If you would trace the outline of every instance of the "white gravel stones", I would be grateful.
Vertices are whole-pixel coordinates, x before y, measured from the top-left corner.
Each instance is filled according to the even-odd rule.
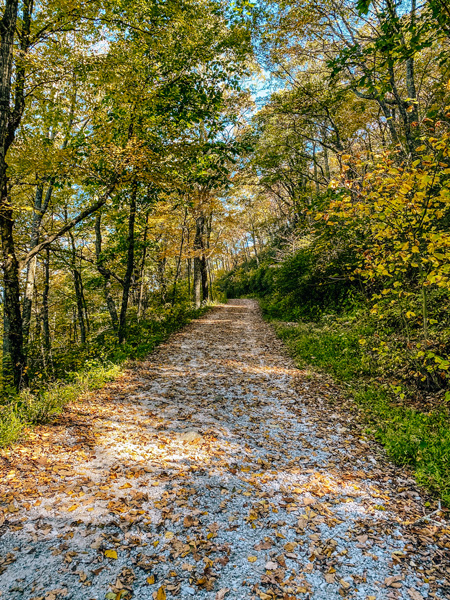
[[[321,404],[326,432],[317,426],[317,413],[303,404],[291,382],[302,375],[293,368],[268,325],[263,323],[256,302],[242,299],[220,307],[174,336],[130,376],[124,405],[116,415],[112,410],[96,423],[97,443],[95,457],[71,466],[75,473],[63,481],[73,490],[70,496],[49,486],[42,494],[42,503],[20,510],[11,514],[0,538],[1,555],[9,558],[0,565],[0,600],[58,599],[83,600],[114,598],[151,600],[162,587],[167,598],[244,600],[297,599],[331,600],[345,598],[367,600],[427,598],[429,586],[402,557],[407,543],[396,514],[390,511],[389,496],[366,473],[373,467],[359,454],[354,456],[356,443],[348,429],[337,422],[339,416]],[[64,443],[74,445],[72,432]]]

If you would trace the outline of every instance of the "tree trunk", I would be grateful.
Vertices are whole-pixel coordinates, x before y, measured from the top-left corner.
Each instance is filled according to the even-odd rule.
[[[137,183],[133,182],[130,201],[130,208],[128,226],[128,246],[126,271],[124,280],[121,309],[120,313],[118,335],[119,343],[123,343],[126,333],[126,317],[128,304],[129,294],[134,266],[134,248],[135,244],[134,235],[136,211]]]
[[[194,242],[194,249],[195,253],[194,258],[194,276],[193,287],[195,308],[200,308],[202,301],[204,298],[204,281],[206,278],[206,274],[205,270],[206,264],[204,260],[203,245],[204,221],[204,216],[200,215],[196,220],[196,226]],[[206,289],[207,287],[207,280],[206,282]]]
[[[207,265],[207,269],[209,285],[209,297],[211,301],[214,301],[213,292],[212,281],[211,266],[211,262],[209,261]]]
[[[191,297],[191,258],[187,258],[187,269],[188,289],[188,300],[190,303]]]
[[[31,316],[33,295],[35,284],[37,260],[37,256],[34,256],[27,265],[26,280],[22,314],[23,326],[24,349],[25,357],[27,356],[27,351],[31,321]],[[40,229],[43,217],[47,211],[53,190],[54,178],[52,178],[49,183],[44,201],[43,200],[44,183],[40,182],[36,190],[33,216],[30,243],[30,250],[34,248],[39,242],[39,237]]]
[[[22,318],[20,307],[20,287],[18,262],[16,256],[13,235],[13,229],[12,210],[7,206],[7,201],[3,196],[2,203],[2,209],[0,215],[0,228],[2,247],[4,287],[4,308],[7,327],[5,334],[9,337],[5,345],[8,357],[4,356],[13,372],[14,385],[18,390],[25,378],[25,359],[23,349],[23,341]]]
[[[49,301],[50,279],[50,252],[48,248],[46,250],[46,255],[44,265],[44,287],[42,297],[42,314],[43,336],[43,355],[44,363],[47,368],[50,363],[51,345],[51,341],[49,321]]]
[[[203,301],[207,301],[209,298],[208,272],[207,260],[204,254],[203,254],[200,261],[201,277],[202,299]]]
[[[182,228],[182,232],[179,251],[177,259],[175,276],[173,285],[172,304],[173,305],[175,304],[176,296],[176,289],[178,280],[180,273],[180,269],[181,265],[183,248],[184,246],[185,232],[187,216],[187,209],[185,209],[184,219]]]
[[[118,331],[118,327],[119,321],[114,300],[111,293],[111,274],[109,270],[105,268],[102,256],[101,257],[102,247],[101,222],[101,215],[99,212],[96,217],[95,226],[95,234],[96,236],[95,241],[96,257],[97,269],[103,278],[104,296],[114,331]]]
[[[13,216],[8,194],[8,179],[6,156],[15,134],[14,124],[16,115],[11,110],[11,78],[12,74],[14,39],[15,35],[18,9],[18,0],[6,0],[2,17],[0,23],[0,170],[0,227],[2,254],[2,262],[4,293],[4,319],[5,323],[4,334],[6,338],[3,343],[4,381],[8,372],[12,372],[12,378],[15,389],[19,388],[22,380],[25,364],[23,350],[23,343],[22,320],[20,309],[20,295],[18,262],[16,257],[13,236]]]
[[[84,313],[83,291],[82,280],[80,272],[77,268],[76,261],[76,249],[74,237],[70,231],[69,233],[69,238],[71,243],[72,253],[70,266],[74,280],[74,286],[78,319],[80,330],[80,340],[82,345],[85,345],[87,340]]]
[[[254,226],[253,228],[253,224],[251,228],[251,233],[253,244],[253,248],[257,265],[259,265],[259,257],[257,247],[257,241]]]
[[[149,210],[146,215],[146,219],[143,240],[143,248],[140,268],[139,271],[139,293],[138,302],[137,317],[139,321],[142,317],[143,311],[144,289],[145,289],[144,280],[145,264],[147,252],[148,220],[149,222]]]
[[[165,274],[166,265],[167,261],[166,257],[164,256],[157,261],[157,268],[160,291],[161,302],[164,304],[166,302],[167,288]]]
[[[75,266],[72,270],[72,273],[74,277],[74,286],[75,290],[77,311],[78,317],[78,321],[80,329],[80,340],[82,345],[85,345],[87,340],[86,332],[86,328],[84,316],[84,310],[82,292],[82,285],[81,274]]]

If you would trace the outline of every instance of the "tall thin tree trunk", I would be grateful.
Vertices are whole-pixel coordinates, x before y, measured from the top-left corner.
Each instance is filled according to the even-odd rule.
[[[187,268],[188,288],[188,300],[190,303],[191,297],[191,258],[187,258]]]
[[[7,204],[5,197],[2,202],[2,208],[0,214],[0,229],[2,246],[4,286],[4,308],[7,325],[5,332],[9,340],[3,345],[6,352],[4,358],[8,364],[4,368],[11,369],[14,386],[18,389],[26,378],[24,373],[25,365],[25,358],[23,350],[23,341],[22,318],[20,306],[20,294],[19,267],[15,252],[15,246],[13,236],[13,228],[12,211]]]
[[[51,177],[47,189],[44,199],[44,181],[39,182],[36,190],[30,240],[29,250],[32,250],[39,242],[39,238],[42,221],[51,200],[55,178]],[[22,312],[23,326],[24,352],[26,357],[28,350],[28,341],[30,329],[33,297],[33,293],[35,285],[37,259],[37,255],[31,259],[27,265],[26,280]]]
[[[101,219],[101,215],[99,212],[96,217],[95,226],[95,234],[96,236],[95,241],[96,257],[97,269],[103,278],[103,290],[106,303],[114,331],[117,331],[119,322],[115,303],[111,293],[111,275],[108,269],[104,268],[103,258],[101,254],[102,250]]]
[[[88,308],[86,300],[86,297],[84,293],[84,288],[81,275],[81,270],[80,272],[80,287],[82,303],[83,307],[83,311],[86,325],[87,333],[90,333],[90,321]]]
[[[13,212],[8,193],[7,153],[13,141],[22,116],[25,104],[24,96],[25,82],[25,62],[16,65],[15,76],[14,106],[12,111],[11,102],[11,83],[13,68],[14,41],[16,33],[19,0],[5,0],[0,30],[0,228],[4,293],[4,309],[7,326],[3,333],[8,337],[3,346],[6,351],[3,356],[5,369],[12,371],[12,377],[16,390],[25,380],[25,360],[23,345],[22,317],[20,307],[19,267],[16,255],[13,234]],[[22,4],[22,15],[18,53],[24,55],[28,51],[32,5],[31,0],[24,0]]]
[[[145,285],[144,277],[146,256],[147,256],[147,240],[148,232],[149,210],[146,215],[146,219],[143,240],[143,248],[141,262],[139,272],[139,291],[138,302],[137,317],[139,321],[142,317],[143,311],[143,305]]]
[[[121,309],[120,313],[118,334],[119,344],[124,341],[126,333],[126,317],[128,304],[129,294],[134,266],[134,255],[135,241],[134,236],[136,212],[137,184],[135,181],[132,186],[130,201],[130,206],[128,226],[128,240],[127,263],[124,280]]]
[[[259,257],[257,247],[257,241],[255,231],[253,225],[252,225],[251,229],[251,233],[253,244],[253,248],[257,265],[259,265]]]
[[[184,247],[185,231],[187,216],[187,209],[185,209],[184,219],[182,229],[182,233],[181,237],[179,253],[177,258],[176,269],[173,286],[172,305],[174,305],[176,298],[176,289],[179,276],[182,257],[183,247]]]
[[[209,299],[212,301],[214,301],[213,292],[212,281],[211,266],[211,262],[209,261],[207,265],[207,269],[209,284]]]
[[[164,304],[166,301],[167,292],[166,277],[166,266],[167,260],[165,256],[163,256],[157,261],[157,265],[158,279],[160,292],[161,302]]]
[[[46,255],[44,265],[44,287],[42,297],[42,317],[43,333],[44,363],[48,366],[50,362],[51,348],[51,339],[49,321],[49,301],[50,279],[50,251],[48,247],[46,250]]]
[[[328,182],[330,179],[330,169],[329,158],[328,149],[326,146],[322,146],[323,150],[324,163],[324,167],[325,175]]]
[[[188,286],[188,302],[192,301],[191,300],[191,259],[189,256],[186,261],[187,272]],[[190,228],[188,224],[187,229],[187,247],[189,250],[190,246]]]
[[[203,253],[200,263],[201,275],[202,298],[203,301],[207,301],[209,298],[208,272],[207,259]]]
[[[320,193],[320,186],[318,176],[318,172],[316,154],[316,145],[314,142],[313,147],[313,159],[314,179],[316,195]]]
[[[71,262],[71,269],[74,280],[74,286],[77,310],[79,327],[80,327],[80,340],[82,345],[85,345],[87,340],[85,318],[84,313],[83,288],[81,274],[77,267],[76,260],[76,250],[75,241],[72,232],[68,233],[71,244],[72,251]]]
[[[196,226],[194,242],[194,276],[193,287],[195,308],[200,308],[202,302],[204,289],[203,283],[205,275],[204,276],[205,265],[203,261],[204,256],[203,253],[203,240],[204,216],[200,215],[196,220]]]
[[[81,274],[75,266],[72,270],[72,273],[74,277],[74,286],[75,290],[77,311],[78,317],[78,321],[80,329],[80,340],[82,345],[85,345],[87,340],[85,320],[84,317],[84,310],[82,294],[82,285]]]

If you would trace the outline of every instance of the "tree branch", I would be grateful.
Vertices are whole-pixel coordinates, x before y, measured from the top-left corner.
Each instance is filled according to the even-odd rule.
[[[98,201],[84,210],[75,217],[67,222],[64,226],[55,233],[50,235],[44,240],[29,251],[25,257],[20,261],[19,266],[20,269],[24,269],[30,260],[41,251],[49,246],[57,239],[69,231],[80,222],[101,208],[107,201],[116,184],[114,182]]]

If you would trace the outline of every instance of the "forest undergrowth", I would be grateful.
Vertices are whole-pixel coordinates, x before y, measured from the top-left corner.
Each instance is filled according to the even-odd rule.
[[[30,386],[17,393],[12,384],[3,381],[0,411],[0,448],[10,445],[20,439],[31,426],[50,422],[60,414],[69,403],[81,399],[85,394],[103,388],[108,382],[117,378],[125,366],[136,360],[143,359],[171,334],[185,325],[192,319],[204,314],[210,307],[207,303],[197,310],[186,304],[180,304],[159,311],[159,316],[142,320],[130,319],[126,343],[119,344],[113,331],[105,332],[83,348],[77,347],[55,359],[51,365],[52,377],[48,373],[41,377],[39,372],[35,373]]]
[[[378,440],[397,464],[406,465],[412,469],[418,482],[442,500],[446,506],[450,505],[450,450],[449,391],[445,381],[440,385],[424,371],[420,377],[412,377],[413,368],[417,368],[399,329],[381,322],[370,313],[370,305],[353,285],[340,281],[318,282],[318,272],[310,265],[299,270],[299,263],[306,260],[303,252],[281,264],[273,263],[273,252],[268,252],[257,265],[255,259],[243,264],[223,277],[219,287],[230,297],[258,297],[266,319],[273,324],[278,335],[285,343],[299,368],[330,374],[342,391],[343,397],[351,399],[367,426],[367,432]]]

